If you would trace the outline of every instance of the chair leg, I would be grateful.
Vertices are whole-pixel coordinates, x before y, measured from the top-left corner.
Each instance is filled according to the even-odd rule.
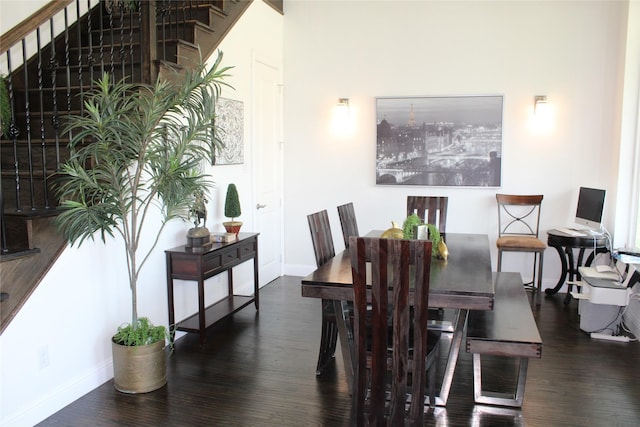
[[[435,361],[427,372],[428,376],[427,381],[428,379],[429,408],[435,408],[436,404],[436,391],[435,387],[436,379],[436,364]]]
[[[502,258],[502,250],[498,249],[498,254],[497,271],[500,272],[501,272]]]
[[[539,260],[538,261],[538,268],[537,289],[537,297],[536,304],[538,307],[541,303],[542,281],[543,264],[544,252],[539,252],[541,253],[538,253]]]

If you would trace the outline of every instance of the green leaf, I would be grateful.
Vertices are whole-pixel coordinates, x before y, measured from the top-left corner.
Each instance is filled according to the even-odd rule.
[[[213,121],[216,103],[223,87],[231,87],[224,81],[230,68],[221,66],[223,54],[219,52],[213,65],[209,67],[202,61],[169,81],[160,78],[153,84],[128,83],[124,80],[114,81],[111,75],[106,73],[96,81],[93,90],[83,95],[83,115],[68,115],[63,130],[70,135],[70,158],[61,166],[56,183],[56,191],[61,203],[62,213],[55,219],[58,227],[71,244],[79,245],[98,236],[104,241],[109,236],[119,235],[123,238],[132,298],[132,324],[137,326],[137,278],[149,255],[153,250],[167,221],[177,218],[188,219],[190,205],[196,192],[205,192],[213,185],[211,177],[202,172],[202,161],[213,161],[215,150],[221,147],[220,141],[210,136],[217,133]],[[147,221],[150,209],[158,209],[162,216],[160,227]],[[145,246],[144,253],[137,253],[141,235],[152,236],[153,243]]]

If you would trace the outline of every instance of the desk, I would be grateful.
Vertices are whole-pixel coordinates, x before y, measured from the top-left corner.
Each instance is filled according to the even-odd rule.
[[[566,280],[573,282],[574,278],[579,281],[581,278],[577,267],[584,266],[589,266],[597,253],[607,252],[607,240],[605,236],[587,234],[580,236],[573,236],[558,230],[552,229],[547,232],[548,236],[547,245],[556,249],[560,258],[562,271],[559,279],[555,287],[545,289],[546,295],[554,295],[559,291]],[[564,301],[565,305],[569,303],[571,299],[571,292],[572,285],[568,283],[568,291]],[[579,249],[577,262],[574,262],[573,249]],[[585,250],[592,250],[583,265]]]
[[[492,310],[495,292],[492,277],[489,241],[487,235],[447,233],[444,238],[450,251],[448,261],[432,258],[430,280],[429,305],[435,308],[450,308],[457,309],[457,313],[452,341],[441,390],[435,401],[440,406],[446,406],[463,334],[468,310]],[[302,296],[334,300],[334,308],[337,315],[340,343],[348,382],[350,387],[353,379],[353,337],[348,326],[349,319],[342,307],[342,301],[353,301],[351,265],[348,251],[343,251],[302,280]],[[371,237],[379,236],[382,231],[372,231],[366,236]]]
[[[183,246],[176,247],[165,251],[166,258],[168,305],[169,324],[171,328],[172,339],[175,330],[189,332],[198,332],[200,336],[200,343],[204,345],[207,327],[229,316],[253,302],[257,310],[259,309],[258,270],[258,233],[239,233],[237,241],[225,243],[214,243],[208,251],[200,253],[190,251]],[[198,291],[198,312],[179,322],[175,323],[173,279],[197,281]],[[254,280],[254,296],[234,295],[233,286],[233,267],[238,265],[253,258]],[[228,296],[205,309],[204,281],[209,278],[226,271],[228,275]]]

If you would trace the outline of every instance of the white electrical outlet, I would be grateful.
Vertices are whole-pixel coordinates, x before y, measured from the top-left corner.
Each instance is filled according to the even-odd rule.
[[[43,345],[45,346],[40,347],[38,351],[38,365],[40,370],[42,370],[48,367],[50,363],[48,345]]]

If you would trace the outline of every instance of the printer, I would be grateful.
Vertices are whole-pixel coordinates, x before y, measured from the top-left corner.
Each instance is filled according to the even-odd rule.
[[[600,331],[604,329],[616,331],[622,319],[621,317],[622,307],[627,306],[632,292],[627,283],[621,282],[618,271],[614,269],[607,271],[597,270],[593,267],[579,267],[579,271],[582,277],[582,281],[578,283],[579,291],[570,294],[579,301],[580,329],[588,333]]]

